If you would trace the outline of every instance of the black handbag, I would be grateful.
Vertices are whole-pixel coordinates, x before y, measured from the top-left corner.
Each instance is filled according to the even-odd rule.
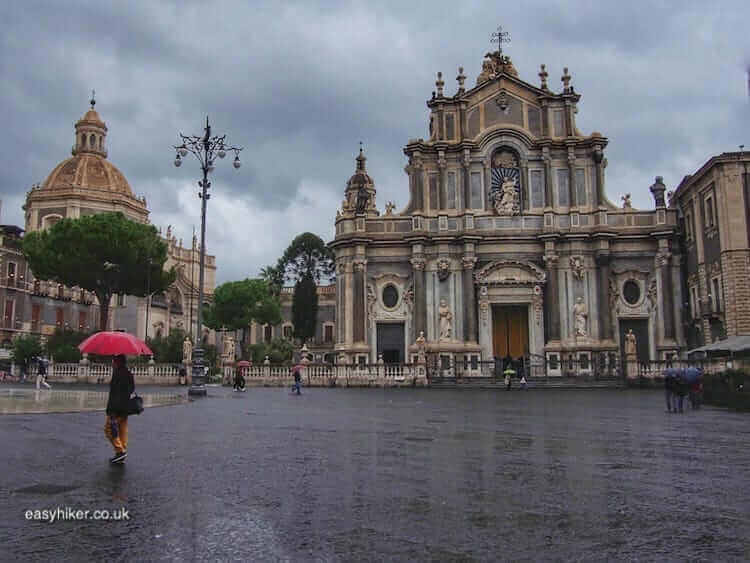
[[[142,413],[144,409],[143,404],[143,400],[139,395],[135,395],[128,400],[128,415],[138,415]]]

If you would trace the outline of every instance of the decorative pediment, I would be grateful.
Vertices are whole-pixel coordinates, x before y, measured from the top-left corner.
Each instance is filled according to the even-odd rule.
[[[499,260],[488,264],[475,273],[475,281],[480,284],[495,285],[534,285],[546,282],[546,274],[544,270],[530,262],[511,260]]]

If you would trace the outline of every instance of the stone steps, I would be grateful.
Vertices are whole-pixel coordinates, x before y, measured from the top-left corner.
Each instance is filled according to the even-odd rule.
[[[566,378],[551,377],[547,378],[532,379],[527,382],[527,389],[580,389],[603,388],[624,388],[624,381],[620,378],[604,378],[600,379],[586,378]],[[505,384],[503,379],[485,378],[446,378],[434,378],[429,381],[428,387],[436,389],[486,389],[505,390]],[[520,390],[520,384],[516,378],[513,382],[512,390]]]

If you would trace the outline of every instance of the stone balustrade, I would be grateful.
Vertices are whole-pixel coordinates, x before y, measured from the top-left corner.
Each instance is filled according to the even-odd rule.
[[[415,364],[365,364],[345,365],[315,364],[311,363],[302,368],[302,386],[315,387],[379,387],[422,386],[426,385],[426,378],[424,366]],[[247,386],[292,386],[294,379],[289,366],[261,364],[249,367],[241,368]]]

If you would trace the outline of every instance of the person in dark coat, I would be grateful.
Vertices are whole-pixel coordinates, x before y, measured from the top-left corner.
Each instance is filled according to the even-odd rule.
[[[674,381],[673,368],[668,368],[665,372],[664,380],[665,392],[665,398],[668,412],[672,412],[674,389]]]
[[[113,358],[113,370],[106,409],[105,434],[114,448],[116,454],[110,459],[110,463],[123,463],[127,456],[129,400],[135,389],[134,377],[127,367],[124,355],[118,355]]]

